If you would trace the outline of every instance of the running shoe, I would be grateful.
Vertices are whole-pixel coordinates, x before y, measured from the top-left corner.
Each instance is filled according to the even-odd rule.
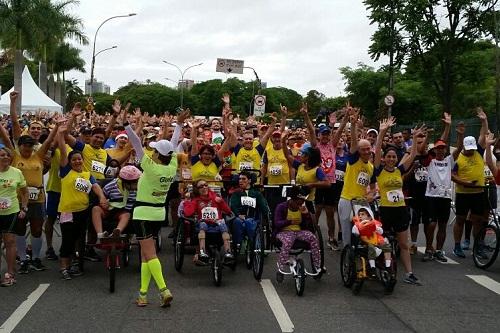
[[[462,246],[462,250],[469,250],[470,248],[470,241],[469,239],[465,239],[463,242],[461,248]]]
[[[423,263],[424,262],[432,261],[434,259],[434,255],[432,251],[425,251],[424,255],[422,259]]]
[[[169,289],[166,288],[160,292],[160,303],[161,307],[168,307],[173,299],[173,297]]]
[[[27,260],[31,260],[32,256],[32,249],[30,245],[28,245],[26,249],[26,258]]]
[[[1,284],[2,287],[8,287],[14,285],[16,282],[14,275],[10,274],[11,273],[6,272],[4,276],[4,278]]]
[[[209,261],[209,257],[208,254],[206,254],[204,250],[200,250],[200,252],[198,258],[201,261],[205,263]]]
[[[18,272],[20,274],[28,274],[30,271],[30,265],[28,260],[24,260],[20,262],[20,266]]]
[[[30,261],[30,268],[36,271],[42,271],[46,270],[46,267],[44,266],[39,258],[36,258]]]
[[[230,252],[226,252],[224,255],[224,259],[229,260],[235,259],[234,258],[234,257],[232,253]]]
[[[374,279],[378,278],[377,277],[377,271],[375,267],[370,267],[368,270],[368,274],[369,278]]]
[[[84,274],[83,273],[80,269],[78,265],[72,265],[69,269],[68,271],[71,276],[74,277],[80,276]]]
[[[112,233],[112,237],[115,238],[120,238],[121,234],[121,230],[117,228],[115,228]]]
[[[99,239],[105,238],[109,237],[109,233],[107,231],[103,231],[105,232],[97,233],[98,240]]]
[[[51,247],[47,249],[46,254],[46,259],[49,260],[58,260],[58,257],[55,252],[53,248],[54,247]]]
[[[147,300],[147,296],[148,295],[139,293],[139,294],[135,302],[138,307],[143,307],[147,306],[148,302]]]
[[[406,283],[416,285],[421,285],[421,284],[416,276],[412,273],[408,274],[405,274],[405,277],[403,281]]]
[[[339,251],[339,246],[336,240],[334,239],[329,239],[327,242],[327,246],[333,251]]]
[[[412,255],[413,255],[417,253],[417,245],[413,244],[412,244],[409,250],[411,256]]]
[[[66,269],[64,269],[60,271],[61,275],[61,279],[64,280],[71,280],[72,278],[68,270]]]
[[[102,260],[101,259],[97,253],[95,251],[93,247],[89,247],[86,251],[83,259],[94,262],[98,262]]]
[[[442,262],[446,262],[449,260],[445,257],[444,252],[445,251],[437,250],[434,255],[434,257],[437,261]]]
[[[461,258],[466,258],[465,254],[461,246],[460,245],[456,245],[453,251],[453,253],[454,255]]]

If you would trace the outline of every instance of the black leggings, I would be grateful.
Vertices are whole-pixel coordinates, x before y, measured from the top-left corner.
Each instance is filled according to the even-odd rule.
[[[89,210],[73,213],[73,221],[59,224],[61,225],[62,241],[60,251],[60,256],[63,258],[70,258],[74,255],[77,241],[79,241],[80,247],[79,251],[80,255],[83,255],[85,241],[86,227],[87,221],[89,214]]]

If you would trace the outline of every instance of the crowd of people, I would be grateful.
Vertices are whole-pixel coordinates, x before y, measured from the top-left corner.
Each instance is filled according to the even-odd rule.
[[[321,272],[318,241],[305,225],[318,222],[325,211],[328,234],[326,245],[335,252],[350,243],[353,230],[352,200],[361,198],[378,202],[381,224],[377,230],[394,232],[399,244],[404,272],[403,280],[410,284],[422,284],[413,271],[411,254],[415,254],[419,225],[423,223],[426,246],[423,261],[446,261],[444,246],[452,199],[456,209],[456,220],[453,231],[453,254],[464,259],[471,237],[488,218],[488,197],[496,207],[495,181],[500,181],[493,147],[495,140],[488,129],[487,117],[481,109],[477,113],[482,125],[477,142],[474,136],[464,137],[465,125],[457,125],[457,144],[450,150],[451,115],[443,114],[443,133],[437,141],[430,143],[430,131],[424,126],[399,131],[394,129],[395,118],[382,119],[377,129],[365,126],[360,110],[349,105],[329,115],[324,122],[315,123],[310,119],[307,104],[302,105],[303,126],[291,129],[287,127],[288,108],[281,105],[279,115],[272,114],[270,123],[258,122],[253,116],[243,120],[232,112],[229,95],[222,96],[222,115],[209,120],[191,116],[189,109],[174,115],[150,116],[137,108],[132,112],[117,99],[106,116],[83,111],[79,103],[65,115],[40,112],[18,116],[14,107],[19,94],[12,92],[10,115],[3,116],[0,131],[0,228],[7,266],[1,285],[13,286],[19,275],[45,269],[44,260],[59,260],[62,279],[68,280],[83,274],[82,267],[72,263],[75,257],[99,260],[92,245],[107,237],[118,237],[124,233],[135,233],[141,247],[141,283],[137,304],[145,307],[151,277],[156,282],[163,306],[168,306],[174,297],[166,285],[153,239],[167,219],[174,227],[179,216],[197,215],[201,220],[198,232],[199,248],[194,260],[203,262],[207,257],[205,242],[206,232],[220,232],[224,241],[225,259],[234,260],[230,247],[230,240],[239,248],[245,236],[252,238],[262,213],[271,216],[275,226],[272,234],[283,243],[277,266],[282,273],[288,270],[288,253],[297,238],[311,244],[314,269]],[[214,188],[224,191],[224,181],[237,177],[238,184],[227,203]],[[63,238],[59,251],[55,251],[53,241],[54,225],[58,220]],[[235,214],[230,231],[223,218],[223,214]],[[117,222],[109,229],[105,227],[104,219]],[[294,186],[288,195],[283,195],[283,186]],[[42,253],[44,232],[46,252]]]

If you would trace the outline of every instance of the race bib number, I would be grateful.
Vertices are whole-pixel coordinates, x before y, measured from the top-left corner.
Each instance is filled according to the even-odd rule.
[[[202,219],[205,220],[216,220],[218,217],[218,211],[216,207],[204,207],[202,210]]]
[[[29,200],[34,201],[38,200],[40,193],[40,189],[39,189],[35,187],[28,187],[29,196]]]
[[[242,170],[248,170],[253,168],[253,163],[251,162],[240,162],[239,164],[239,168],[240,172]]]
[[[335,178],[337,182],[344,182],[344,180],[345,172],[341,170],[335,170]]]
[[[488,166],[485,166],[484,169],[484,177],[487,178],[493,178],[493,174],[492,173]]]
[[[97,161],[94,161],[93,159],[91,166],[91,171],[96,173],[103,174],[104,174],[106,166],[103,164]]]
[[[5,210],[11,208],[12,204],[10,198],[0,198],[0,210]]]
[[[357,181],[356,182],[357,184],[365,187],[369,185],[369,177],[368,173],[364,172],[360,172],[357,177]]]
[[[85,179],[81,178],[77,178],[75,181],[75,190],[85,193],[90,193],[91,187],[91,185],[89,181]]]
[[[181,175],[182,179],[187,180],[192,179],[192,174],[191,169],[186,168],[182,168],[181,171]]]
[[[59,222],[62,223],[66,223],[71,222],[73,221],[73,217],[72,213],[61,213],[59,218]]]
[[[415,180],[418,182],[427,182],[428,178],[428,173],[427,168],[418,168],[415,172]]]
[[[398,203],[404,200],[404,195],[402,190],[395,190],[391,191],[388,191],[387,194],[387,198],[389,202],[394,203]]]
[[[248,206],[254,208],[256,207],[256,199],[248,196],[242,196],[241,199],[241,204],[244,206]]]
[[[282,171],[283,167],[282,165],[271,165],[269,169],[269,171],[270,175],[274,176],[278,176],[282,175]]]

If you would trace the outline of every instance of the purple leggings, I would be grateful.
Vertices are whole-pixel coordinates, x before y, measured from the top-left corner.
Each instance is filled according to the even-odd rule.
[[[318,242],[316,236],[312,232],[305,230],[299,231],[283,231],[278,233],[276,237],[280,240],[282,244],[278,259],[278,263],[282,266],[288,262],[290,249],[291,249],[296,239],[297,240],[301,240],[309,243],[312,254],[313,264],[316,268],[320,268],[320,251]]]

